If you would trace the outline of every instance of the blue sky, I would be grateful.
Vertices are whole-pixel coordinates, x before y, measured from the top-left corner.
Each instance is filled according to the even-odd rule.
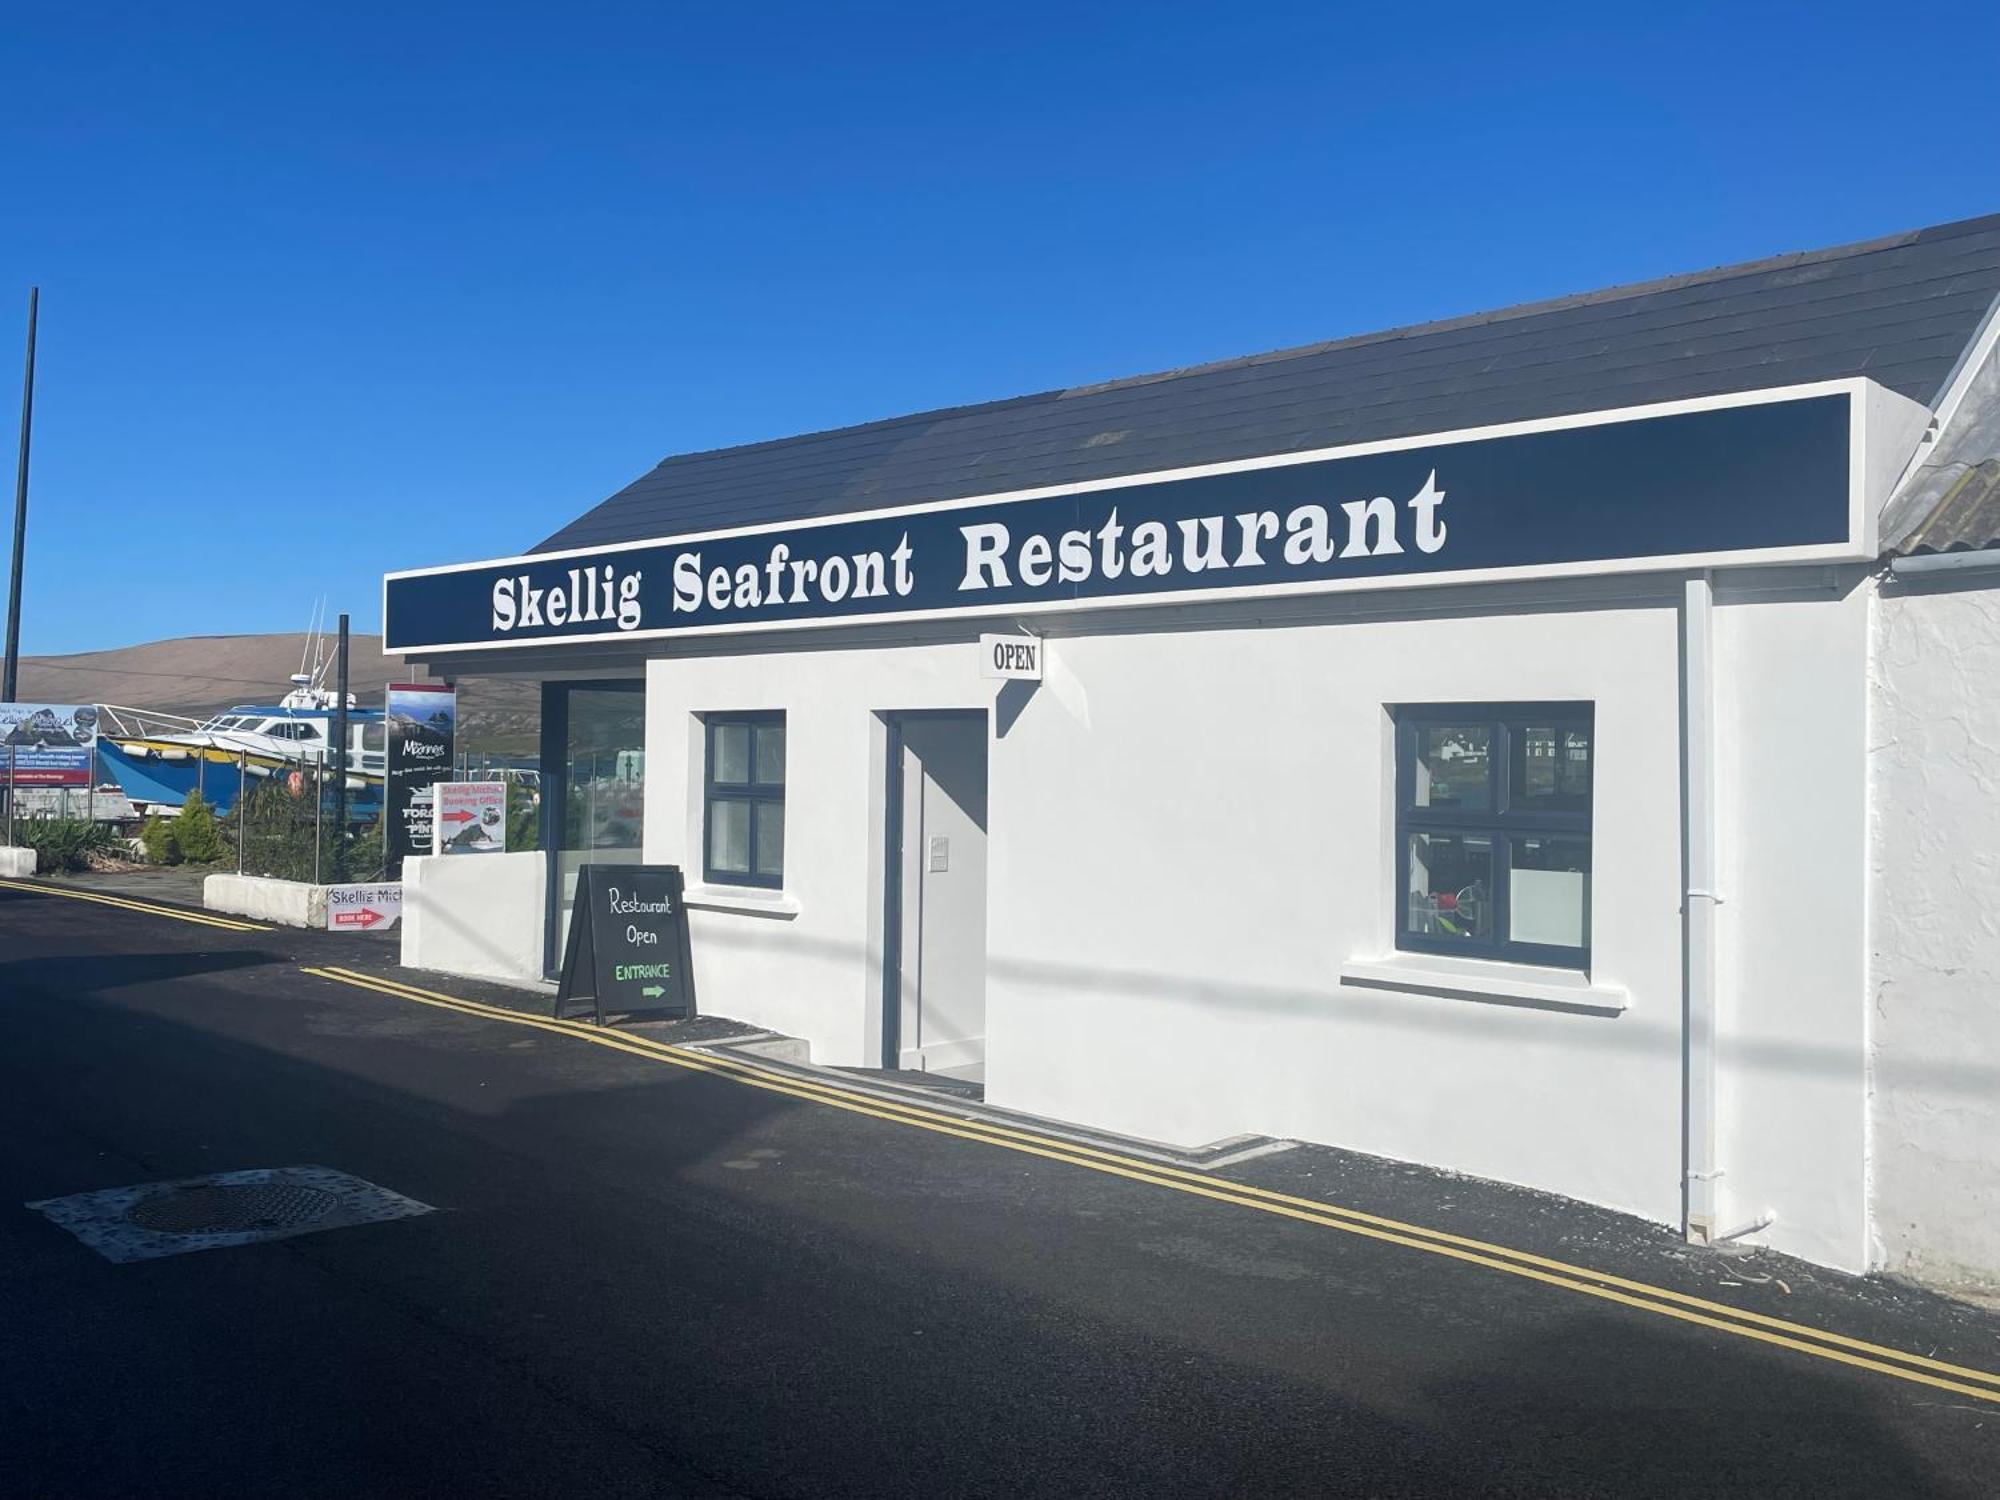
[[[10,460],[27,286],[44,288],[24,650],[71,652],[175,635],[304,629],[315,595],[375,629],[383,569],[518,552],[669,454],[1207,360],[2000,211],[1990,92],[2000,6],[1940,4],[1901,18],[1876,6],[1569,8],[1152,4],[991,6],[29,5],[10,7],[0,52],[0,423]]]

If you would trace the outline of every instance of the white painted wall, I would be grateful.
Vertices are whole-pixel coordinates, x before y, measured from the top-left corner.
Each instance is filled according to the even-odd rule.
[[[1333,600],[1070,619],[1048,650],[1048,676],[991,746],[988,1097],[997,1103],[1185,1145],[1248,1131],[1308,1139],[1546,1188],[1674,1223],[1681,1207],[1681,1024],[1677,579],[1437,595],[1423,604]],[[1866,602],[1852,577],[1811,569],[1789,594],[1723,582],[1718,592],[1720,787],[1727,879],[1721,972],[1723,1212],[1780,1210],[1768,1241],[1828,1263],[1857,1266],[1864,1252],[1864,846]],[[699,870],[702,713],[783,708],[789,717],[786,888],[778,897],[690,893],[700,1006],[810,1040],[818,1062],[873,1064],[879,1050],[882,710],[992,706],[970,634],[963,640],[687,655],[649,665],[646,858]],[[1486,998],[1360,981],[1368,962],[1393,955],[1392,764],[1386,705],[1411,701],[1577,699],[1598,705],[1592,997],[1623,1002],[1620,1013],[1548,1004],[1549,986],[1463,985]]]
[[[325,927],[327,885],[230,873],[209,874],[203,882],[203,904],[206,909],[294,927],[320,929]]]
[[[905,708],[984,708],[996,685],[979,679],[970,643],[857,650],[800,650],[794,641],[782,654],[675,658],[648,666],[645,860],[683,865],[689,882],[690,931],[698,1007],[809,1040],[814,1061],[834,1066],[878,1063],[880,1043],[883,742],[880,712]],[[754,891],[737,900],[701,891],[702,714],[772,708],[787,711],[786,883],[781,899]]]
[[[538,980],[542,977],[546,889],[546,860],[540,852],[413,857],[404,861],[400,959],[404,966],[508,980]]]
[[[1803,570],[1718,582],[1716,616],[1718,739],[1718,1165],[1718,1231],[1725,1234],[1774,1210],[1777,1222],[1752,1240],[1853,1272],[1868,1268],[1866,1078],[1867,653],[1870,587],[1859,570]]]
[[[0,877],[17,878],[31,877],[37,872],[38,850],[27,847],[0,846]]]
[[[1874,1225],[1886,1269],[1938,1284],[2000,1292],[2000,591],[1990,578],[1955,584],[1887,587],[1877,601],[1872,681],[1872,956]]]

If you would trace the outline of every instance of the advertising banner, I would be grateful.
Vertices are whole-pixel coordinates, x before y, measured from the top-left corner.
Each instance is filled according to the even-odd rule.
[[[99,714],[93,705],[59,705],[32,703],[0,703],[0,780],[7,777],[10,766],[13,784],[20,787],[88,787],[91,783]]]
[[[398,882],[334,885],[327,889],[326,931],[366,931],[397,926],[402,907],[402,888]]]
[[[506,786],[504,782],[449,782],[438,782],[434,788],[434,851],[440,854],[464,854],[506,851]]]
[[[452,773],[455,740],[456,696],[452,686],[436,684],[391,684],[387,691],[386,785],[385,790],[385,849],[389,874],[399,876],[406,856],[430,854],[434,846],[432,787]]]

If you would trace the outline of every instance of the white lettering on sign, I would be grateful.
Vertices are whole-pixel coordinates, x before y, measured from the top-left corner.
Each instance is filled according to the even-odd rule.
[[[892,550],[818,557],[793,557],[790,544],[782,541],[773,544],[765,561],[705,567],[699,551],[682,552],[673,562],[674,612],[749,610],[781,604],[837,603],[841,601],[910,596],[916,584],[911,567],[913,550],[906,532]]]
[[[619,577],[613,564],[568,569],[568,587],[533,587],[529,575],[502,577],[492,584],[491,629],[501,634],[517,628],[605,622],[614,624],[619,631],[635,631],[643,621],[640,594],[642,572],[634,571]]]
[[[1298,505],[1282,516],[1275,510],[1177,520],[1178,540],[1160,520],[1145,520],[1127,528],[1115,507],[1100,528],[1064,531],[1055,541],[1036,532],[1015,543],[1010,527],[999,520],[963,525],[964,569],[957,589],[960,593],[1046,583],[1052,555],[1058,559],[1057,576],[1062,582],[1082,584],[1101,579],[1163,577],[1265,565],[1262,543],[1279,544],[1283,563],[1297,568],[1335,560],[1402,555],[1398,506],[1392,497],[1379,495],[1367,500],[1343,501],[1335,508],[1313,503]],[[1438,513],[1446,497],[1433,470],[1417,493],[1403,503],[1412,515],[1410,538],[1420,553],[1434,554],[1444,547],[1449,529]]]
[[[1043,675],[1043,655],[1046,644],[1043,640],[1030,636],[998,635],[982,635],[980,639],[981,675],[990,679],[1040,681]]]

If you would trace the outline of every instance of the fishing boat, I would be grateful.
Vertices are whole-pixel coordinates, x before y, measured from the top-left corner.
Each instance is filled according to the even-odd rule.
[[[176,811],[196,790],[219,813],[228,813],[244,790],[277,776],[297,792],[305,792],[310,773],[330,763],[337,697],[306,682],[296,686],[275,704],[240,704],[204,721],[117,705],[101,705],[98,759],[141,814]],[[349,694],[347,781],[350,813],[356,821],[372,821],[380,813],[386,759],[382,710],[357,708]]]
[[[99,705],[98,758],[140,814],[176,812],[194,791],[219,813],[228,813],[245,789],[276,778],[301,795],[319,770],[331,764],[338,696],[324,684],[333,663],[317,616],[297,673],[290,677],[291,688],[275,703],[237,705],[204,720],[117,705]],[[351,692],[347,699],[347,786],[350,814],[359,823],[380,816],[386,765],[384,710],[358,708]]]

